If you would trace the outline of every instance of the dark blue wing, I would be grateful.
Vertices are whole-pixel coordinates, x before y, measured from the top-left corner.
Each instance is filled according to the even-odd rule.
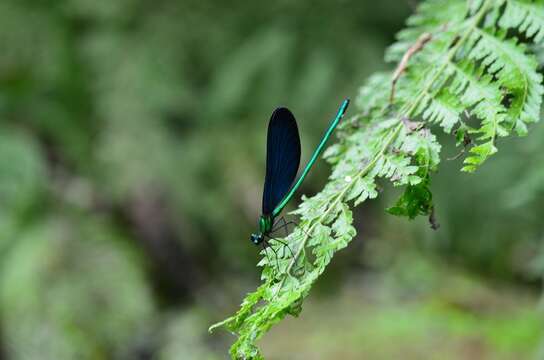
[[[263,195],[262,210],[263,214],[268,215],[272,213],[275,207],[279,204],[290,188],[296,176],[299,167],[301,150],[298,129],[294,115],[286,108],[277,108],[271,116],[268,128],[267,145],[266,174]]]

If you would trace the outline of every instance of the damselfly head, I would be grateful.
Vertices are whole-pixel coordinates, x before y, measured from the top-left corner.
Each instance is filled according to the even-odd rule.
[[[257,245],[261,244],[264,240],[264,237],[262,233],[257,233],[259,234],[254,233],[253,235],[252,233],[250,238],[252,243],[256,245]]]

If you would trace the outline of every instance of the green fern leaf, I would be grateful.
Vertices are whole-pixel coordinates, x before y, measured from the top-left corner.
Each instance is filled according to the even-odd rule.
[[[525,34],[529,38],[533,38],[533,43],[541,43],[544,39],[544,2],[540,1],[520,1],[510,0],[506,2],[506,6],[504,10],[504,13],[499,22],[499,27],[506,29],[513,29]]]

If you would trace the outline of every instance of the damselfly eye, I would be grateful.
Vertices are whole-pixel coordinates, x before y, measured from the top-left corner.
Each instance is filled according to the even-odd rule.
[[[264,238],[262,234],[252,234],[250,238],[251,242],[256,245],[260,244],[263,240],[263,238]]]

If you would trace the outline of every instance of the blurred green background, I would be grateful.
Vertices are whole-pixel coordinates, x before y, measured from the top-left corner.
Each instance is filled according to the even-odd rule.
[[[0,4],[0,359],[225,359],[232,336],[226,332],[207,335],[207,326],[235,311],[244,294],[259,284],[258,251],[248,240],[259,216],[264,167],[266,125],[271,112],[278,104],[290,107],[299,119],[304,162],[343,97],[356,97],[358,87],[372,72],[393,67],[382,62],[383,53],[417,2],[390,0],[375,1],[253,1],[170,0],[2,0]],[[475,175],[459,174],[460,160],[443,162],[432,184],[440,230],[432,231],[425,219],[410,221],[385,215],[384,208],[391,205],[400,191],[385,184],[380,200],[362,205],[354,215],[359,237],[335,259],[311,295],[300,318],[285,320],[260,342],[268,359],[544,359],[544,317],[540,303],[544,258],[544,144],[544,124],[537,124],[528,138],[503,140],[499,152]],[[329,168],[321,161],[299,193],[314,194],[325,184]],[[443,157],[453,157],[457,152],[450,137],[444,137]]]

